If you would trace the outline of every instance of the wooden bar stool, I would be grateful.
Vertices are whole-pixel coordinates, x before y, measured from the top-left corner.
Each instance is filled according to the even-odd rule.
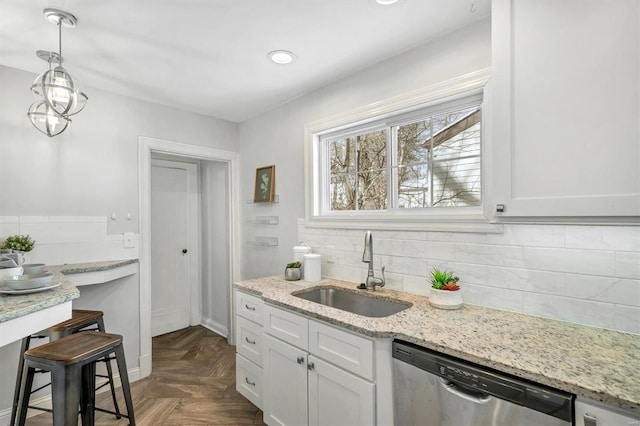
[[[34,335],[23,338],[20,352],[11,417],[10,426],[15,425],[22,379],[25,371],[24,353],[30,348],[30,344],[33,339],[49,338],[50,342],[75,333],[94,330],[105,332],[105,328],[104,324],[102,311],[84,310],[74,309],[72,312],[72,318],[41,331]],[[97,375],[97,377],[108,379],[105,383],[101,384],[97,390],[109,384],[115,411],[112,411],[101,408],[96,408],[96,410],[113,414],[118,418],[122,418],[116,397],[111,363],[112,357],[106,357],[100,361],[106,363],[107,375]],[[31,394],[49,385],[49,383],[36,389],[30,390]],[[36,407],[29,407],[31,408],[49,412],[52,410]]]
[[[83,425],[90,426],[94,425],[95,381],[95,362],[106,356],[115,355],[120,376],[127,412],[123,417],[128,417],[130,425],[135,426],[133,407],[121,335],[91,331],[80,333],[76,333],[26,351],[24,355],[26,370],[21,383],[18,414],[18,425],[23,426],[25,423],[35,370],[39,369],[51,372],[52,384],[53,426],[77,426],[79,406]]]

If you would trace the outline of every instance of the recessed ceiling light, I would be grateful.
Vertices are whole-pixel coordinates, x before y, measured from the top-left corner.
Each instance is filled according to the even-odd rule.
[[[276,50],[271,52],[266,56],[272,61],[279,64],[289,64],[295,59],[295,55],[291,52],[283,50]]]
[[[391,5],[397,2],[399,0],[376,0],[377,3],[381,5]]]

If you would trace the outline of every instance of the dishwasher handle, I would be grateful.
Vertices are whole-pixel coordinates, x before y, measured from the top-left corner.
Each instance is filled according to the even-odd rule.
[[[489,402],[494,398],[490,395],[477,391],[473,391],[457,384],[455,382],[439,377],[438,380],[441,386],[444,390],[468,401],[478,404],[485,404]]]

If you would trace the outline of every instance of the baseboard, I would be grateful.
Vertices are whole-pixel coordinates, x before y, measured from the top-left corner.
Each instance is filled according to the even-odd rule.
[[[139,357],[139,378],[144,378],[150,375],[152,371],[152,358],[151,354],[146,354]]]
[[[40,408],[51,409],[52,405],[51,395],[47,395],[36,399],[31,399],[29,404]],[[11,419],[11,408],[0,410],[0,426],[8,426]],[[140,368],[136,367],[129,370],[128,371],[129,380],[131,383],[141,379]],[[118,369],[114,367],[114,383],[116,387],[121,387],[120,376],[116,374]],[[27,418],[29,418],[43,413],[42,411],[30,409],[27,414]],[[109,387],[106,386],[96,392],[99,393],[109,391]],[[99,385],[105,382],[105,379],[101,379],[96,382]]]
[[[201,324],[204,327],[225,338],[229,337],[228,336],[228,330],[226,326],[210,319],[207,319],[203,318]]]

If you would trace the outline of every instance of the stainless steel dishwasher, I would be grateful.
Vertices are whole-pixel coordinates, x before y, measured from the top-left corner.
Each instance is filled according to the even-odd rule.
[[[396,340],[393,344],[394,422],[396,426],[410,425],[431,426],[549,426],[573,424],[574,402],[575,396],[565,392],[534,384],[490,369],[417,346],[413,344]]]

